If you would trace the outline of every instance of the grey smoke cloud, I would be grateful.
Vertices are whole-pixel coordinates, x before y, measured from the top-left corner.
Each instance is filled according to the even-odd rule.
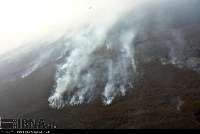
[[[86,21],[80,21],[76,23],[78,27],[69,29],[54,43],[47,44],[54,47],[45,48],[29,65],[22,74],[21,77],[25,78],[42,66],[52,58],[51,61],[55,62],[60,61],[57,65],[55,77],[55,85],[52,85],[53,89],[49,89],[53,92],[48,99],[49,105],[53,108],[62,108],[66,105],[78,105],[84,103],[88,103],[100,96],[103,104],[110,105],[117,96],[125,96],[128,90],[132,90],[134,88],[135,80],[138,79],[140,63],[158,60],[164,65],[168,64],[172,64],[177,67],[184,68],[188,68],[196,71],[200,71],[199,66],[200,61],[198,54],[200,49],[198,44],[188,41],[192,37],[188,37],[188,29],[197,25],[200,24],[200,12],[199,8],[200,2],[197,0],[181,0],[177,1],[171,0],[143,0],[142,2],[136,1],[129,1],[130,3],[123,4],[119,1],[112,1],[116,6],[109,7],[109,2],[104,1],[103,4],[99,1],[106,11],[102,10],[95,11],[95,14],[91,15]],[[55,51],[59,53],[54,60],[52,56],[56,47],[60,49]],[[88,9],[91,10],[95,10],[98,6],[98,4]]]
[[[96,95],[102,95],[103,101],[106,105],[111,103],[115,96],[120,94],[125,95],[127,86],[132,85],[132,80],[134,77],[134,72],[136,72],[133,49],[131,46],[134,35],[134,31],[130,30],[123,31],[119,34],[120,33],[113,34],[111,38],[107,36],[109,28],[105,26],[93,26],[89,25],[91,26],[85,27],[73,36],[70,41],[66,42],[66,51],[69,53],[67,57],[65,57],[65,62],[58,66],[58,70],[56,76],[56,86],[54,93],[49,99],[50,106],[58,108],[62,108],[66,104],[74,105],[83,103],[84,102],[88,102]],[[98,87],[100,83],[102,85],[102,89]]]
[[[181,30],[175,27],[175,24],[181,24],[180,19],[182,19],[182,23],[190,23],[187,18],[189,14],[194,14],[191,8],[198,1],[180,1],[176,2],[172,1],[161,1],[151,2],[147,1],[148,4],[145,4],[140,7],[134,9],[125,15],[119,17],[115,23],[113,23],[107,27],[103,25],[96,25],[91,24],[87,27],[85,27],[73,35],[69,42],[66,43],[67,50],[70,54],[65,58],[65,62],[58,66],[58,70],[56,80],[56,84],[53,95],[48,100],[51,107],[56,108],[62,108],[65,104],[74,105],[90,102],[95,96],[100,95],[102,96],[102,100],[105,105],[111,104],[114,98],[119,95],[125,96],[127,89],[132,89],[137,75],[137,66],[138,68],[136,57],[138,56],[147,55],[142,58],[153,60],[151,57],[156,57],[164,64],[173,64],[178,67],[188,67],[187,64],[189,58],[190,60],[192,55],[188,55],[188,51],[184,51],[192,46],[186,43],[184,34]],[[138,46],[135,37],[140,38],[148,38],[145,42]],[[141,37],[140,33],[144,32],[142,37]],[[156,41],[154,40],[161,40],[162,41]],[[147,35],[149,31],[150,35]],[[155,37],[150,38],[155,35]]]

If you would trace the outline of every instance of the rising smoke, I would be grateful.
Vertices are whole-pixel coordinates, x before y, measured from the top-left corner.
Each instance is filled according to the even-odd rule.
[[[160,60],[163,65],[168,64],[173,64],[178,67],[187,67],[194,69],[188,62],[191,60],[192,54],[194,50],[190,50],[191,46],[186,42],[184,32],[174,26],[175,23],[181,23],[175,18],[177,17],[187,24],[189,15],[195,12],[191,13],[191,9],[197,1],[190,2],[186,1],[177,2],[167,1],[175,4],[173,6],[165,1],[153,2],[146,1],[142,8],[136,8],[117,18],[116,21],[106,21],[100,24],[92,23],[82,28],[72,35],[65,44],[67,49],[65,51],[65,62],[59,65],[56,75],[56,82],[53,94],[49,98],[49,103],[52,108],[62,108],[66,104],[75,105],[89,102],[98,95],[102,96],[102,100],[105,105],[111,104],[114,98],[120,95],[124,96],[129,88],[133,88],[135,79],[137,76],[137,64],[136,57],[139,56],[140,58],[153,60],[155,57]],[[135,38],[141,38],[141,32],[145,41],[138,46]],[[174,15],[169,13],[174,11]],[[197,63],[192,63],[196,66],[197,66]]]
[[[59,56],[54,60],[59,62],[57,65],[55,77],[55,84],[51,90],[52,92],[48,100],[50,106],[57,109],[62,108],[66,105],[78,105],[84,103],[88,103],[96,98],[100,96],[104,105],[110,105],[116,96],[125,96],[128,89],[133,89],[136,80],[139,74],[138,68],[140,68],[141,62],[150,62],[158,59],[163,65],[170,64],[181,68],[185,67],[196,71],[200,71],[200,62],[198,53],[200,53],[198,44],[196,44],[188,40],[187,29],[196,26],[196,24],[200,24],[200,13],[198,9],[200,2],[197,0],[180,0],[175,2],[174,0],[125,0],[124,5],[121,0],[109,0],[112,2],[109,2],[102,0],[97,1],[87,7],[86,17],[82,17],[83,20],[79,21],[73,25],[74,30],[72,28],[65,33],[62,39],[58,39],[54,46],[63,44],[61,49],[59,49]],[[55,47],[53,47],[42,52],[34,61],[30,63],[30,67],[23,72],[21,76],[23,78],[27,77],[36,70],[44,65],[46,61],[52,57]],[[102,8],[97,8],[99,6]]]
[[[107,8],[110,13],[104,15],[104,16],[92,18],[92,19],[75,32],[71,33],[67,38],[65,44],[64,57],[61,56],[60,58],[64,58],[64,62],[58,65],[57,69],[56,78],[55,77],[56,82],[55,87],[52,94],[48,100],[51,107],[56,108],[62,108],[65,104],[74,105],[90,102],[94,97],[101,95],[104,105],[109,105],[117,95],[126,95],[126,89],[132,87],[136,73],[136,67],[134,57],[134,49],[132,45],[133,40],[135,35],[135,31],[130,24],[126,21],[120,21],[120,18],[131,9],[129,4],[121,6],[120,3],[116,5],[120,7],[116,7],[112,9]],[[137,3],[137,1],[129,1],[134,7]],[[115,25],[119,25],[119,26],[115,28]],[[128,24],[121,24],[125,22]],[[121,10],[115,10],[118,8]]]
[[[134,57],[134,49],[132,45],[132,40],[134,39],[135,33],[134,29],[126,29],[122,26],[114,30],[112,34],[109,33],[112,28],[102,24],[101,26],[97,25],[97,26],[91,24],[85,27],[73,35],[65,44],[67,49],[65,49],[66,53],[65,62],[59,65],[56,75],[56,84],[53,95],[49,99],[50,106],[58,108],[62,108],[66,104],[74,105],[83,103],[84,102],[88,102],[97,95],[101,95],[104,103],[107,105],[111,103],[115,96],[120,95],[120,94],[124,96],[127,88],[132,87],[133,83],[133,80],[135,76],[136,68]]]

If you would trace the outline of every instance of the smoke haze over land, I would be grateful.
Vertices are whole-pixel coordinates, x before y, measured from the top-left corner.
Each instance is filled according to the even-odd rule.
[[[123,3],[119,0],[97,0],[95,1],[89,0],[82,2],[78,0],[74,2],[69,0],[71,9],[66,11],[63,5],[63,10],[56,11],[53,16],[40,22],[55,21],[48,25],[52,31],[46,30],[42,31],[43,34],[39,37],[31,34],[28,39],[33,40],[35,39],[34,43],[30,42],[28,47],[26,47],[29,51],[23,52],[28,54],[34,48],[38,49],[38,55],[34,57],[32,61],[29,61],[24,70],[20,72],[20,77],[25,78],[50,61],[56,62],[55,84],[51,87],[51,93],[48,100],[50,106],[54,108],[62,108],[66,105],[76,105],[84,103],[88,103],[100,96],[104,105],[110,105],[116,96],[125,96],[127,91],[133,88],[136,80],[140,74],[139,70],[141,62],[147,62],[155,60],[159,60],[163,65],[168,64],[173,64],[177,67],[182,68],[188,68],[196,71],[200,71],[199,65],[200,63],[199,57],[200,53],[199,44],[192,43],[188,40],[188,36],[181,27],[195,26],[200,23],[200,12],[199,8],[200,2],[197,0],[180,0],[176,1],[170,0],[143,0],[142,2],[138,0],[124,0]],[[40,38],[41,41],[36,41],[36,38]],[[53,58],[54,53],[56,49],[56,56]],[[56,18],[57,14],[62,17]],[[56,23],[57,18],[60,22]],[[53,25],[57,27],[52,29]],[[24,55],[22,53],[17,55]]]

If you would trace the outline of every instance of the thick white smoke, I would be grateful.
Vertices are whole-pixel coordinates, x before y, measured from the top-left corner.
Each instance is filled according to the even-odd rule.
[[[186,10],[181,8],[186,6],[191,8],[193,4],[189,6],[189,2],[186,0],[175,2],[172,0],[112,0],[61,0],[61,3],[54,0],[50,7],[47,11],[51,11],[48,18],[44,23],[51,22],[54,24],[48,25],[53,32],[47,31],[48,35],[47,40],[46,47],[42,48],[40,52],[34,57],[21,74],[21,78],[26,78],[39,68],[43,66],[51,60],[54,65],[58,60],[57,70],[55,76],[55,84],[51,90],[52,92],[48,100],[50,106],[54,108],[62,108],[66,105],[78,105],[83,103],[87,103],[100,96],[104,105],[110,105],[115,98],[120,95],[124,96],[129,88],[133,89],[134,81],[138,74],[138,70],[140,61],[152,61],[155,57],[160,60],[164,64],[173,64],[180,67],[188,66],[193,69],[200,70],[197,63],[198,59],[188,54],[188,49],[191,47],[185,43],[184,36],[181,30],[174,28],[173,23],[180,23],[175,19],[180,17],[184,20]],[[52,58],[54,54],[59,55]],[[62,35],[62,39],[57,38]],[[53,7],[54,10],[49,10]],[[51,26],[56,26],[55,29]],[[32,27],[28,25],[27,27]]]
[[[94,98],[97,96],[101,96],[104,104],[107,105],[111,104],[114,98],[119,95],[126,95],[126,89],[133,86],[133,81],[136,71],[136,67],[134,57],[134,49],[132,43],[135,35],[135,31],[129,25],[128,23],[124,25],[117,28],[113,27],[122,20],[121,19],[124,15],[135,7],[139,3],[137,0],[133,1],[127,0],[124,4],[119,1],[111,1],[109,2],[103,1],[97,1],[95,5],[91,6],[91,10],[99,9],[94,12],[92,17],[80,27],[71,33],[67,35],[65,44],[64,57],[59,57],[64,59],[65,62],[57,66],[56,81],[55,87],[53,90],[53,94],[49,97],[48,101],[50,106],[54,108],[62,108],[65,104],[74,105],[90,102]],[[124,26],[130,27],[129,29],[125,29]]]
[[[97,95],[102,95],[103,101],[106,105],[111,103],[115,96],[120,95],[125,95],[126,91],[126,88],[131,87],[133,83],[134,74],[136,70],[134,58],[134,50],[132,46],[132,41],[134,38],[134,32],[132,29],[123,31],[120,33],[115,33],[111,36],[107,37],[108,33],[112,26],[102,25],[101,26],[97,25],[90,25],[85,27],[73,35],[66,43],[66,50],[67,55],[65,58],[65,62],[58,66],[58,70],[56,76],[56,84],[53,95],[49,99],[50,106],[58,108],[62,108],[66,104],[74,105],[83,103],[84,102],[88,102]]]
[[[102,100],[105,105],[111,104],[114,98],[120,95],[124,96],[128,88],[133,88],[135,78],[137,74],[135,51],[139,48],[135,48],[134,40],[137,34],[144,28],[144,32],[149,30],[159,32],[159,26],[169,30],[170,39],[163,39],[164,44],[161,41],[158,48],[154,47],[154,43],[148,45],[150,48],[144,44],[140,45],[144,48],[139,55],[151,52],[151,49],[155,49],[157,52],[144,58],[145,59],[150,57],[162,50],[162,46],[166,54],[164,57],[167,62],[181,67],[185,65],[185,51],[186,45],[181,33],[181,32],[176,29],[170,30],[171,24],[166,22],[162,22],[157,11],[162,11],[162,9],[150,9],[153,7],[160,7],[154,5],[150,6],[146,4],[147,11],[143,11],[144,7],[138,10],[134,9],[134,11],[123,9],[123,13],[118,12],[112,12],[113,14],[105,15],[105,19],[101,16],[100,18],[94,19],[74,32],[67,36],[63,53],[60,58],[65,58],[64,62],[58,65],[56,76],[56,83],[52,94],[48,99],[50,107],[57,108],[62,108],[66,105],[76,105],[89,102],[98,96],[101,96]],[[153,25],[149,25],[152,19],[147,17],[156,17],[152,20],[156,21]],[[166,16],[169,22],[174,21],[170,16]],[[163,59],[162,54],[158,54],[158,58],[162,61]],[[149,14],[148,11],[157,14],[153,15]],[[157,29],[151,29],[155,24]],[[153,4],[161,4],[161,2],[156,2]],[[149,36],[148,33],[144,33],[145,36]],[[160,12],[163,16],[165,13]]]

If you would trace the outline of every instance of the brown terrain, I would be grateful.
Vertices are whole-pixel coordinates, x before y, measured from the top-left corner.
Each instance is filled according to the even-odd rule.
[[[163,54],[162,51],[155,50],[153,49],[172,37],[168,36],[168,31],[170,32],[174,30],[183,34],[184,42],[192,47],[190,48],[196,51],[188,56],[192,57],[196,57],[200,64],[200,53],[199,49],[200,39],[199,37],[200,33],[199,25],[200,21],[198,13],[194,18],[191,14],[186,14],[189,18],[184,18],[183,16],[174,21],[175,23],[168,27],[160,25],[153,21],[144,26],[145,30],[138,33],[139,37],[136,38],[137,52],[140,53],[140,61],[138,69],[139,75],[135,82],[135,85],[133,89],[129,89],[125,97],[117,97],[110,106],[104,106],[100,97],[90,103],[76,106],[66,106],[62,109],[58,110],[50,108],[48,104],[48,99],[51,89],[55,82],[54,77],[56,69],[55,63],[50,61],[25,78],[17,77],[18,73],[26,67],[29,60],[33,57],[37,57],[37,53],[31,53],[31,56],[25,56],[25,60],[13,62],[0,61],[0,116],[6,118],[25,118],[38,119],[42,118],[48,122],[55,122],[58,128],[140,128],[200,128],[200,75],[198,72],[191,69],[190,64],[183,68],[180,68],[175,65],[170,64],[164,65],[159,62],[156,58],[148,60],[149,55],[157,56],[156,54],[160,55],[159,53]],[[143,46],[152,50],[151,52],[141,54],[140,51],[144,51]],[[168,14],[171,15],[170,11]],[[196,21],[191,21],[193,19]],[[164,27],[163,29],[159,27]]]
[[[0,105],[0,116],[8,118],[21,118],[44,119],[50,122],[55,122],[58,128],[200,128],[200,75],[195,72],[188,70],[179,69],[171,65],[164,66],[155,62],[144,64],[142,68],[143,74],[133,89],[130,89],[126,97],[120,97],[115,100],[111,106],[104,106],[100,100],[97,100],[89,104],[85,104],[77,106],[67,106],[61,110],[57,110],[49,108],[47,98],[48,100],[48,93],[54,83],[54,73],[55,68],[52,64],[40,69],[25,79],[18,79],[13,82],[8,82],[1,84]]]

